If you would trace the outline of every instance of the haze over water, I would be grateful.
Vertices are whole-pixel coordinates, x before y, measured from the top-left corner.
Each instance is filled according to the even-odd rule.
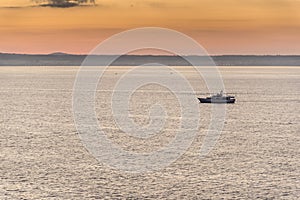
[[[293,199],[300,199],[300,149],[299,121],[300,87],[300,67],[265,67],[219,67],[227,92],[236,96],[236,104],[226,106],[226,119],[224,128],[216,146],[208,156],[202,159],[199,158],[199,151],[210,121],[210,104],[199,104],[201,124],[197,137],[183,156],[166,168],[158,171],[138,174],[123,172],[97,161],[85,148],[78,135],[74,123],[72,111],[72,93],[74,81],[79,67],[0,67],[0,122],[1,129],[0,140],[0,199],[63,199],[144,198],[155,199],[159,198],[182,199],[252,199],[256,198]],[[149,85],[137,91],[132,97],[129,108],[136,123],[145,126],[149,121],[147,109],[156,101],[164,105],[169,116],[162,132],[147,141],[130,137],[119,130],[112,118],[110,97],[115,83],[129,67],[111,67],[106,73],[96,93],[96,110],[99,120],[110,139],[128,151],[147,152],[161,148],[173,138],[180,119],[180,107],[173,94],[164,88],[157,85]],[[195,90],[195,94],[186,94],[196,97],[207,96],[207,88],[201,79],[195,75],[191,67],[175,67],[190,81]],[[135,76],[147,76],[146,72]]]

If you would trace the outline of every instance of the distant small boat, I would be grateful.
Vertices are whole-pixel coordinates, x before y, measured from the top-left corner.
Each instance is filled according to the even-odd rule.
[[[224,103],[235,103],[235,97],[233,96],[227,96],[223,95],[223,91],[220,91],[220,93],[218,93],[209,97],[203,98],[198,98],[201,103],[221,103],[219,104]]]

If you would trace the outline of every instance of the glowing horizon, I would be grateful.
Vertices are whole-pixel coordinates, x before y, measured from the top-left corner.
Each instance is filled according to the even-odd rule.
[[[129,1],[97,0],[97,6],[87,6],[68,8],[59,8],[39,7],[30,0],[8,0],[0,3],[0,16],[1,41],[0,52],[23,53],[45,53],[60,52],[80,54],[85,54],[89,52],[99,43],[112,35],[128,29],[153,26],[173,29],[188,35],[200,43],[211,54],[273,54],[292,55],[300,54],[300,12],[300,0],[267,0],[263,1],[255,0],[221,0],[217,2],[209,0],[166,1],[160,0],[133,0]]]

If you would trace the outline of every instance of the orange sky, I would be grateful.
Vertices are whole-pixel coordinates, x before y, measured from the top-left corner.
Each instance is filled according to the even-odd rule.
[[[30,0],[0,0],[0,52],[31,53],[49,53],[54,52],[87,53],[103,40],[115,33],[132,28],[151,26],[170,28],[180,31],[197,40],[211,54],[300,54],[300,0],[171,0],[97,0],[98,6],[94,7],[54,8],[38,7]]]

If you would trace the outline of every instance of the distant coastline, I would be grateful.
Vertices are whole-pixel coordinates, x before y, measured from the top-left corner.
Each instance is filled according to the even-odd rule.
[[[24,54],[20,54],[0,53],[0,66],[80,66],[82,62],[83,62],[87,55],[76,55],[61,53],[56,53],[41,55]],[[217,66],[300,66],[300,55],[219,55],[217,56],[211,56]],[[115,66],[134,66],[141,65],[149,63],[159,63],[164,65],[175,66],[187,66],[191,65],[183,58],[185,57],[194,58],[196,56],[186,56],[182,57],[178,56],[154,55],[125,55],[120,57],[110,65]],[[113,56],[108,55],[92,55],[99,61],[96,65],[104,65],[101,60],[107,59]]]

